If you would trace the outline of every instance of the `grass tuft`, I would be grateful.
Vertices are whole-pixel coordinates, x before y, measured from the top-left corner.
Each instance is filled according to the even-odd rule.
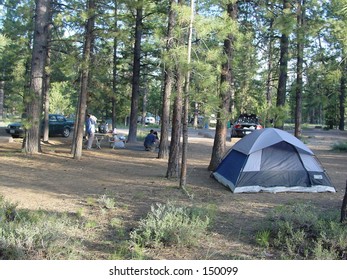
[[[268,247],[280,253],[282,259],[300,259],[323,260],[347,260],[347,229],[343,224],[339,223],[339,212],[326,212],[320,211],[315,207],[309,204],[295,204],[276,208],[270,215],[267,226],[256,234],[256,241],[258,245]]]

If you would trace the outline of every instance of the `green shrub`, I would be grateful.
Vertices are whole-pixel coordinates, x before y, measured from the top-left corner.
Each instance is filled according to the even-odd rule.
[[[326,259],[347,259],[347,228],[339,222],[338,215],[338,211],[329,213],[329,212],[318,211],[317,208],[309,204],[295,204],[276,208],[269,217],[268,225],[266,230],[270,231],[269,247],[280,252],[283,259],[313,259],[317,260]],[[256,241],[259,245],[266,244],[265,239],[260,230],[256,236]]]
[[[194,245],[199,242],[199,239],[206,235],[206,231],[210,221],[208,216],[201,215],[201,210],[175,206],[171,203],[163,204],[158,203],[155,207],[152,205],[150,213],[148,214],[146,218],[141,220],[137,229],[131,233],[131,240],[142,247],[154,247],[176,245],[180,245],[185,246]]]
[[[337,151],[347,151],[347,142],[343,142],[341,143],[337,143],[332,146],[332,150]]]
[[[17,205],[6,201],[0,196],[0,259],[6,260],[27,259],[74,259],[77,255],[77,248],[81,244],[76,245],[69,236],[74,235],[74,231],[77,228],[68,216],[55,214],[39,211],[17,210]]]
[[[101,207],[103,207],[107,209],[111,209],[115,208],[116,204],[115,199],[110,197],[106,194],[103,194],[98,200],[99,203]]]
[[[145,253],[145,249],[142,247],[136,244],[130,244],[132,243],[128,241],[124,241],[120,243],[119,243],[115,250],[113,254],[110,255],[109,259],[112,260],[127,260],[131,259],[136,260],[145,260],[146,258]]]
[[[256,242],[259,246],[267,248],[269,246],[270,242],[270,234],[271,234],[270,230],[262,230],[256,233]]]

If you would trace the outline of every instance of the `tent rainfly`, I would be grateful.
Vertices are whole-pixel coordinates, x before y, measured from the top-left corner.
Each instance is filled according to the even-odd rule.
[[[327,174],[314,154],[304,143],[289,133],[279,129],[271,128],[256,130],[238,141],[226,155],[213,173],[213,177],[222,184],[230,188],[234,193],[253,192],[269,192],[273,193],[282,192],[336,192]]]

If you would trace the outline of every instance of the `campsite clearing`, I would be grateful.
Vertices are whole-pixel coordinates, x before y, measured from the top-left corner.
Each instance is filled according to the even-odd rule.
[[[194,206],[207,209],[213,214],[214,219],[207,238],[196,246],[186,247],[176,247],[148,249],[145,257],[157,259],[250,259],[271,258],[255,242],[255,235],[269,212],[276,207],[296,203],[310,203],[322,210],[340,210],[345,188],[347,173],[347,158],[345,152],[332,151],[330,146],[340,141],[347,142],[347,132],[332,130],[313,129],[304,131],[304,143],[315,153],[330,177],[336,189],[337,193],[276,193],[234,194],[211,177],[207,169],[212,151],[213,139],[201,136],[201,131],[192,131],[189,140],[188,182],[187,190],[191,196],[190,199],[178,186],[178,181],[164,179],[167,166],[166,160],[158,160],[155,153],[143,151],[142,142],[127,145],[126,149],[112,149],[106,148],[83,152],[82,160],[78,161],[72,159],[70,153],[71,138],[50,138],[50,144],[43,144],[43,154],[28,157],[21,152],[21,140],[17,139],[12,143],[0,143],[0,158],[1,162],[0,177],[0,194],[12,202],[18,202],[18,207],[33,210],[41,209],[53,213],[63,212],[81,215],[87,219],[96,223],[95,227],[87,229],[82,237],[83,243],[83,258],[92,259],[107,259],[113,251],[119,238],[126,238],[131,230],[137,227],[138,223],[150,210],[151,205],[171,201],[179,205]],[[111,213],[92,205],[105,195],[115,200],[115,205],[111,215],[121,221],[122,237],[109,228],[109,221]],[[234,139],[227,143],[229,149],[238,139]]]

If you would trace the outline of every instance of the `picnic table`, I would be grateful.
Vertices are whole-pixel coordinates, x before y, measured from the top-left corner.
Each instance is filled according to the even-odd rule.
[[[106,138],[107,134],[95,133],[94,139],[96,147],[96,148],[101,149],[101,142]]]
[[[101,144],[105,142],[109,145],[109,147],[113,149],[117,147],[117,144],[115,143],[123,142],[123,145],[121,146],[125,147],[125,137],[118,137],[118,135],[117,134],[107,133],[95,133],[95,139],[94,137],[96,148],[101,149]]]

